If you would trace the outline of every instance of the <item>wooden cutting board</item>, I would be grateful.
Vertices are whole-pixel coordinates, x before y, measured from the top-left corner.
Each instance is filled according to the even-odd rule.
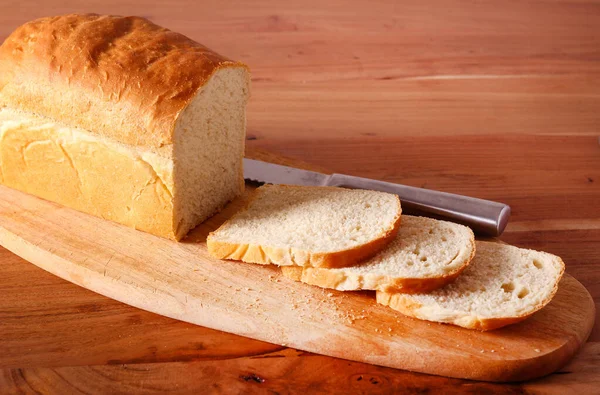
[[[163,239],[109,222],[0,186],[0,244],[21,257],[62,278],[101,294],[139,308],[195,324],[316,353],[391,367],[444,376],[493,381],[518,381],[543,376],[561,367],[574,355],[592,331],[595,313],[593,300],[582,285],[566,273],[562,280],[557,295],[547,307],[522,323],[491,332],[483,333],[446,325],[425,322],[405,317],[386,307],[375,304],[373,292],[341,292],[322,289],[294,282],[283,277],[277,268],[211,259],[207,253],[204,238],[242,205],[242,199],[232,203],[223,211],[192,232],[186,241],[179,243]]]

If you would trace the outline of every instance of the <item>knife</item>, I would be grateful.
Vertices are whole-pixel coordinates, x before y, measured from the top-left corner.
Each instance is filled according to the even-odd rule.
[[[326,174],[244,158],[244,179],[262,183],[313,186],[333,186],[357,189],[368,189],[397,194],[401,201],[403,213],[422,215],[460,223],[470,227],[478,234],[488,236],[499,236],[504,230],[508,222],[511,210],[509,205],[497,202],[454,194],[353,176],[338,174]]]

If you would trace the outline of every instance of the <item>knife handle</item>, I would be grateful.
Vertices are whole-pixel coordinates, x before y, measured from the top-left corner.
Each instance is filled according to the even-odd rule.
[[[510,206],[502,203],[443,192],[368,179],[340,174],[332,174],[326,182],[327,186],[337,186],[358,189],[368,189],[397,194],[401,201],[403,213],[424,215],[450,221],[457,222],[470,227],[478,234],[489,236],[498,236],[505,230],[511,211]]]

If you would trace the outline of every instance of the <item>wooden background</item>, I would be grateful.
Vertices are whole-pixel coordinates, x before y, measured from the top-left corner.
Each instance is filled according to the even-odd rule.
[[[33,18],[70,12],[93,12],[144,16],[249,64],[253,73],[252,97],[248,110],[248,151],[263,149],[333,171],[503,201],[513,207],[512,219],[502,240],[520,246],[545,250],[562,256],[569,272],[585,285],[598,303],[600,295],[600,1],[583,0],[461,1],[456,0],[354,1],[137,1],[3,1],[0,5],[0,41],[21,24]],[[417,374],[314,355],[178,322],[120,304],[58,279],[0,248],[0,392],[17,393],[180,392],[316,392],[421,392],[442,388],[446,393],[492,391],[541,393],[590,392],[600,389],[600,323],[579,356],[559,373],[530,383],[505,385],[478,383]]]

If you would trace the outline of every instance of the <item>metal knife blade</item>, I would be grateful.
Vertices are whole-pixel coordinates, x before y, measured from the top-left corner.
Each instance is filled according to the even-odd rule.
[[[266,162],[244,158],[244,179],[265,183],[291,185],[318,186],[326,186],[330,176],[325,174],[286,166],[273,164]]]
[[[477,233],[488,236],[499,236],[504,230],[508,222],[511,210],[507,204],[465,196],[358,177],[340,174],[334,174],[330,175],[244,158],[244,175],[245,179],[266,183],[277,184],[315,186],[337,186],[360,189],[368,189],[397,194],[402,202],[403,213],[423,215],[456,222],[469,226]]]

